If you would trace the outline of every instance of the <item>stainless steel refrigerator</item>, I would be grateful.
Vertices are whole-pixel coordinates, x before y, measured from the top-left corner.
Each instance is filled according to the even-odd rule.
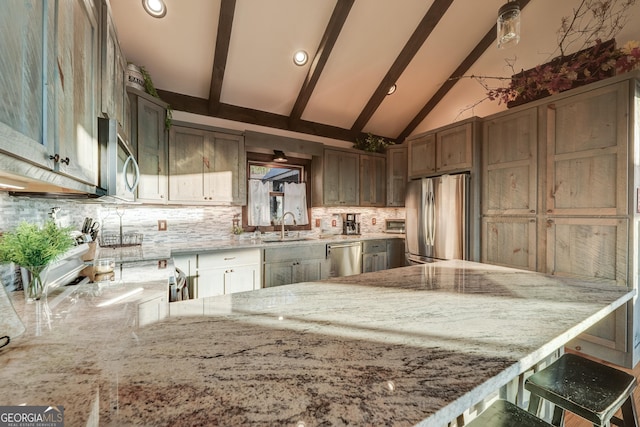
[[[469,174],[456,174],[413,180],[408,183],[405,203],[406,217],[406,241],[407,255],[410,263],[420,263],[431,262],[438,259],[468,259],[469,251],[468,245],[469,233]]]

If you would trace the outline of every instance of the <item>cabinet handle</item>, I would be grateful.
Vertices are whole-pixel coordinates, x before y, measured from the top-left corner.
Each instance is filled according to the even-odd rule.
[[[69,165],[70,160],[69,157],[65,157],[63,160],[57,152],[56,154],[52,155],[49,156],[49,159],[54,161],[56,163],[63,163]]]
[[[225,257],[224,260],[226,261],[235,259],[237,257]]]

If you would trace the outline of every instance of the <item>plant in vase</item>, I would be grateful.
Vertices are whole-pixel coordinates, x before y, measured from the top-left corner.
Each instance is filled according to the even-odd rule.
[[[49,220],[41,227],[36,224],[23,222],[17,226],[15,230],[3,234],[0,238],[0,262],[12,262],[28,270],[30,274],[29,282],[25,289],[25,296],[28,301],[41,299],[44,291],[45,281],[44,273],[49,264],[70,249],[74,244],[74,240],[71,235],[71,228],[58,227],[53,220]]]

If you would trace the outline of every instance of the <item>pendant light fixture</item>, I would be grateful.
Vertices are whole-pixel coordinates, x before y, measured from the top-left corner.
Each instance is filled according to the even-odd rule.
[[[279,150],[274,150],[274,154],[273,159],[274,162],[283,163],[287,162],[288,160],[283,151]]]
[[[503,49],[518,44],[520,37],[520,17],[521,11],[520,6],[517,0],[510,0],[500,8],[498,12],[497,23],[497,42],[498,48]]]

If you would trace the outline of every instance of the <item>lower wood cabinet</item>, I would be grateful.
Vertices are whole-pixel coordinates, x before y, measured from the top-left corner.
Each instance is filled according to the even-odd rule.
[[[295,283],[327,279],[329,275],[330,264],[326,257],[326,244],[295,246],[276,248],[268,248],[264,250],[264,287],[280,286]]]
[[[388,268],[387,247],[387,240],[365,240],[363,243],[362,266],[362,272],[364,273],[384,270]]]
[[[521,217],[495,216],[483,218],[482,227],[483,231],[482,250],[481,262],[518,268],[534,271],[537,269],[536,256],[537,256],[536,219],[532,217]]]

